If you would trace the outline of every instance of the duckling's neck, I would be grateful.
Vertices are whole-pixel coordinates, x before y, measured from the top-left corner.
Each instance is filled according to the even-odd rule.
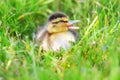
[[[51,32],[47,31],[45,32],[48,33],[49,36],[56,34],[63,33],[63,32],[67,32],[67,31],[55,32],[49,33]]]
[[[56,51],[57,50],[61,48],[65,49],[69,48],[71,44],[69,43],[71,42],[75,42],[76,40],[75,36],[69,31],[64,32],[58,33],[57,33],[50,36],[49,38],[51,42],[50,43],[51,46],[52,44],[51,49],[52,49]]]

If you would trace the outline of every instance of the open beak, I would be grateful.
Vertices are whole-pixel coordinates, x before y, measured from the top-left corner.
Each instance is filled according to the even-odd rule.
[[[81,21],[79,20],[69,20],[68,24],[69,23],[68,25],[68,29],[79,29],[79,27],[78,26],[74,26],[72,25]]]

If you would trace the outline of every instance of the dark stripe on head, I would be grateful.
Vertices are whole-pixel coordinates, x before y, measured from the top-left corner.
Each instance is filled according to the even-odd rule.
[[[54,13],[51,15],[50,16],[48,19],[48,21],[51,21],[57,18],[68,17],[63,13],[59,12],[55,12],[57,13]]]
[[[61,21],[53,22],[51,23],[56,24],[58,23],[61,22],[67,23],[69,21],[59,20]]]

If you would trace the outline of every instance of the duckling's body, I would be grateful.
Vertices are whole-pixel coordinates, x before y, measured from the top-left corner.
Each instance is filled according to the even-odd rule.
[[[59,23],[55,22],[58,24],[53,24],[52,28],[50,25],[52,24],[49,24],[45,26],[43,27],[45,28],[40,28],[40,26],[38,31],[37,29],[37,32],[35,36],[36,43],[39,44],[40,42],[40,46],[41,46],[43,50],[52,50],[56,51],[60,49],[61,48],[65,49],[65,50],[69,48],[71,46],[71,42],[76,42],[76,37],[77,39],[76,35],[76,31],[75,33],[74,31],[67,28],[66,25],[68,25],[68,23],[66,23],[62,24],[62,22],[62,21]],[[62,20],[63,18],[63,17],[67,17],[66,16],[61,13],[59,14],[63,15]],[[54,13],[50,18],[50,20],[53,15],[54,17]],[[52,21],[54,20],[54,22],[56,18],[55,17]],[[62,26],[58,26],[58,25],[62,25],[61,24],[63,25]],[[67,22],[65,21],[67,20],[63,21],[63,22]]]

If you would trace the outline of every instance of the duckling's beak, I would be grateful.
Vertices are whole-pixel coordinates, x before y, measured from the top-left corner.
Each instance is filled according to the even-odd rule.
[[[69,20],[68,23],[68,29],[79,29],[79,27],[78,26],[74,26],[72,25],[81,21],[79,20]]]

